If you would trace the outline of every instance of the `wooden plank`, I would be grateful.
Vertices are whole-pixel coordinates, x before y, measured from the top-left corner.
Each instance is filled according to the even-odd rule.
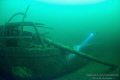
[[[61,44],[51,40],[47,39],[43,38],[45,39],[43,39],[46,43],[51,44],[57,47],[65,50],[72,53],[84,58],[94,61],[98,63],[105,64],[103,65],[111,66],[111,69],[116,69],[118,66],[115,65],[101,60],[97,58],[90,55],[86,54],[85,53],[76,51],[72,49],[67,46],[65,46]]]

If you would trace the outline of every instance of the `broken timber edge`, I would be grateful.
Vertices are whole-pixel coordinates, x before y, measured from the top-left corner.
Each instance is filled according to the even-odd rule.
[[[52,44],[57,47],[65,50],[72,53],[85,58],[96,62],[99,63],[106,65],[111,67],[111,70],[113,70],[117,68],[118,66],[115,65],[101,60],[97,58],[87,54],[80,52],[74,50],[68,47],[56,42],[49,39],[47,39],[43,38],[44,41],[49,44]]]

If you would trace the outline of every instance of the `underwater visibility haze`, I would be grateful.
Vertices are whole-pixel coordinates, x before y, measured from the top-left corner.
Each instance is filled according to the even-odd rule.
[[[42,27],[37,27],[38,31],[41,35],[43,34],[48,38],[63,45],[71,47],[73,50],[82,52],[95,57],[99,58],[99,59],[118,66],[118,68],[117,69],[113,71],[109,71],[109,67],[105,65],[93,62],[93,61],[84,59],[80,57],[80,65],[76,66],[77,62],[79,62],[78,56],[68,51],[68,52],[64,54],[68,54],[70,55],[66,57],[62,55],[58,58],[62,58],[58,63],[62,64],[62,61],[64,64],[64,58],[70,58],[68,62],[66,62],[68,67],[69,66],[70,66],[68,72],[64,73],[65,68],[61,65],[58,66],[63,68],[62,69],[57,68],[58,72],[56,71],[58,74],[60,69],[62,74],[56,75],[55,76],[57,77],[53,77],[54,75],[48,73],[44,73],[44,75],[49,75],[50,79],[46,78],[44,79],[49,80],[53,80],[51,79],[58,80],[92,80],[96,78],[101,77],[102,78],[107,76],[102,76],[94,77],[89,75],[92,74],[113,74],[118,76],[110,76],[105,79],[112,78],[112,80],[119,80],[120,72],[120,19],[120,0],[0,0],[0,25],[4,25],[9,19],[13,14],[20,12],[25,12],[26,9],[29,5],[29,8],[26,14],[24,21],[29,21],[37,23],[41,23],[46,24]],[[25,78],[22,76],[26,75],[30,77],[32,76],[32,71],[26,69],[26,66],[21,69],[21,67],[14,68],[13,73],[17,74],[18,72],[22,78]],[[19,15],[13,18],[10,22],[10,23],[15,22],[22,22],[22,20],[23,16]],[[26,31],[31,31],[29,32],[35,33],[35,32],[34,28],[27,26],[23,29]],[[19,70],[26,70],[29,72],[19,72]],[[55,60],[54,54],[53,56],[54,59],[50,59],[48,62],[49,64],[49,61]],[[44,80],[43,76],[40,80]],[[47,69],[49,72],[49,69],[45,68],[47,72]],[[14,70],[19,69],[17,72]],[[45,59],[47,62],[47,58],[49,59],[48,57]],[[42,63],[45,61],[39,61]],[[39,80],[38,78],[34,78],[37,80]],[[57,61],[56,62],[56,63],[52,62],[56,65]],[[0,32],[2,32],[2,28],[1,30]],[[73,70],[71,69],[74,68]]]

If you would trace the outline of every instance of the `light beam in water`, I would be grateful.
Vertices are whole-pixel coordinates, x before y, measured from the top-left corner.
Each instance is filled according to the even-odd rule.
[[[81,44],[80,45],[81,47],[85,45],[90,39],[93,35],[93,33],[91,33],[87,39]]]
[[[88,37],[88,38],[84,40],[81,44],[74,47],[74,50],[79,51],[80,51],[80,50],[90,39],[94,34],[95,33],[91,33]]]

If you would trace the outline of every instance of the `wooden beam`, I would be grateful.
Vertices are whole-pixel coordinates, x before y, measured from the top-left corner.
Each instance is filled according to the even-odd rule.
[[[94,61],[98,63],[105,64],[103,65],[111,66],[111,69],[116,69],[118,66],[115,65],[101,60],[97,58],[90,55],[86,54],[85,53],[76,51],[72,49],[67,46],[65,46],[61,44],[51,40],[47,39],[43,38],[45,39],[43,39],[46,43],[51,44],[57,47],[65,50],[72,53],[84,58]]]

